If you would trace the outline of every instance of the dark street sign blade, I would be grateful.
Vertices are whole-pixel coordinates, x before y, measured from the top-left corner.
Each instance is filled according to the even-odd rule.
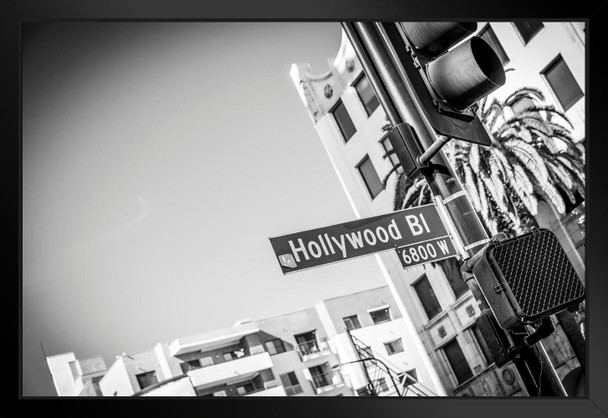
[[[341,224],[291,234],[279,237],[269,238],[280,266],[284,274],[384,251],[415,244],[447,236],[448,234],[437,210],[433,204],[429,204],[383,215],[353,221]],[[453,252],[453,244],[449,243]]]
[[[418,265],[453,257],[458,255],[452,242],[450,237],[446,235],[446,236],[396,248],[399,259],[402,265],[405,269]]]

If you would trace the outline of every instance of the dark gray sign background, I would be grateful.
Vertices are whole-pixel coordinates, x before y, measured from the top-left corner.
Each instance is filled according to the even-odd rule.
[[[336,225],[309,230],[278,237],[269,238],[280,266],[284,274],[388,250],[393,250],[397,247],[409,245],[448,235],[437,210],[433,204],[428,204],[395,212]],[[353,245],[347,236],[361,245]]]

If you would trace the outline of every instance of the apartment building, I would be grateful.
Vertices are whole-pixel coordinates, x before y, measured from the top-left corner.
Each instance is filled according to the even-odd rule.
[[[303,310],[256,321],[248,319],[238,321],[231,327],[179,338],[167,343],[159,343],[149,350],[139,353],[118,355],[109,369],[99,368],[96,392],[83,391],[70,370],[80,363],[72,353],[47,357],[59,396],[340,396],[366,396],[372,394],[380,396],[434,396],[443,394],[425,360],[426,353],[415,345],[417,338],[411,324],[401,315],[390,290],[385,286],[318,302],[316,306]]]
[[[375,95],[347,38],[343,33],[341,45],[329,69],[319,69],[314,73],[309,64],[293,64],[291,71],[292,80],[323,144],[357,219],[392,212],[396,176],[391,176],[385,188],[381,181],[398,161],[382,158],[391,146],[383,128],[387,123],[387,118]],[[514,396],[525,394],[512,367],[496,368],[473,321],[479,310],[471,293],[463,282],[436,265],[429,264],[404,270],[395,253],[388,251],[375,256],[402,316],[410,318],[438,376],[448,395],[463,396]],[[502,99],[521,87],[533,87],[543,92],[548,103],[563,111],[574,125],[573,136],[582,144],[584,139],[585,37],[583,23],[545,22],[493,22],[479,24],[477,34],[490,43],[508,71],[506,84],[492,95]],[[577,204],[567,208],[566,215],[559,215],[550,204],[541,204],[537,218],[539,225],[555,232],[571,258],[580,276],[584,278],[584,202],[582,198]],[[563,332],[556,322],[556,333],[544,341],[560,377],[579,365],[571,347],[563,342]],[[529,103],[517,103],[513,106],[524,106]]]
[[[99,387],[99,382],[105,374],[106,370],[105,361],[100,357],[96,357],[89,359],[78,360],[73,352],[56,355],[47,357],[47,364],[53,380],[58,396],[97,396],[101,395],[101,391]]]

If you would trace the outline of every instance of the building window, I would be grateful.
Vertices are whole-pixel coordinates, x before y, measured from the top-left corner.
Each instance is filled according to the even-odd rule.
[[[546,69],[541,72],[563,108],[565,112],[572,107],[576,102],[584,96],[584,95],[580,87],[569,68],[561,56],[560,54]]]
[[[356,133],[356,129],[352,120],[349,115],[347,110],[343,102],[339,101],[336,105],[331,111],[332,114],[346,142]]]
[[[323,365],[315,366],[308,369],[312,378],[312,383],[315,390],[328,386],[332,384],[332,374],[327,370],[328,366],[328,363],[324,363]]]
[[[418,297],[422,305],[429,320],[433,318],[441,312],[441,307],[437,299],[428,279],[426,274],[413,285],[413,286]]]
[[[188,371],[196,369],[201,367],[201,364],[199,359],[194,359],[196,360],[192,360],[186,361],[180,364],[181,369],[183,373],[187,373]]]
[[[494,362],[493,358],[484,338],[478,326],[473,324],[470,328],[476,342],[480,349],[482,356],[485,360],[488,365]]]
[[[387,343],[384,343],[385,348],[388,354],[389,355],[405,351],[404,350],[403,343],[401,338],[398,339]]]
[[[378,392],[385,392],[389,390],[388,386],[384,377],[381,377],[377,379],[375,386],[377,388]]]
[[[381,140],[381,144],[387,156],[393,167],[398,167],[396,171],[401,172],[403,171],[396,153],[391,153],[393,154],[388,155],[388,152],[392,151],[393,149],[392,145],[388,137],[388,135],[387,135]]]
[[[297,345],[297,349],[301,356],[306,356],[318,353],[323,350],[323,346],[320,346],[316,334],[316,330],[296,335],[294,335]]]
[[[362,161],[357,167],[369,192],[372,199],[376,197],[383,189],[382,183],[368,155]]]
[[[350,331],[361,328],[361,325],[358,319],[357,315],[347,317],[343,318],[345,324],[348,331],[349,330]]]
[[[464,294],[469,290],[468,286],[462,277],[455,274],[446,275],[448,281],[454,293],[456,299],[457,299]]]
[[[460,384],[464,382],[473,376],[471,369],[468,363],[465,358],[463,353],[456,339],[454,339],[443,347],[443,350],[450,365],[457,380],[458,384]]]
[[[209,356],[205,357],[200,358],[200,362],[202,367],[213,365],[213,358]]]
[[[68,363],[72,374],[73,379],[76,380],[79,376],[80,378],[80,373],[77,366],[76,361],[71,361]]]
[[[236,388],[238,394],[242,396],[243,395],[253,392],[255,390],[253,384],[251,383],[246,383],[248,384],[241,385],[237,387]]]
[[[403,383],[403,386],[407,386],[407,385],[415,383],[418,381],[417,370],[414,368],[403,374],[404,375],[399,376],[399,381]]]
[[[513,22],[513,26],[514,25],[521,38],[524,45],[527,45],[530,41],[544,26],[542,22],[538,21],[521,21],[519,22]]]
[[[233,351],[228,351],[230,352],[225,352],[223,355],[225,361],[230,361],[238,358],[237,354]]]
[[[159,382],[156,375],[156,371],[151,371],[149,372],[142,373],[136,375],[136,378],[140,387],[140,391]]]
[[[496,53],[504,67],[510,60],[490,25],[486,25],[479,33],[478,36],[485,40],[492,48]]]
[[[368,116],[372,114],[377,107],[379,106],[379,102],[375,94],[367,77],[363,74],[359,79],[359,80],[355,82],[354,86],[361,101],[365,109]]]
[[[304,392],[297,378],[296,374],[292,371],[285,374],[280,375],[281,382],[287,395],[290,396]]]
[[[264,344],[266,348],[266,351],[271,355],[282,353],[286,351],[283,341],[280,339],[275,339],[267,341]]]
[[[390,311],[388,307],[376,310],[370,311],[369,313],[375,325],[384,322],[391,321]]]

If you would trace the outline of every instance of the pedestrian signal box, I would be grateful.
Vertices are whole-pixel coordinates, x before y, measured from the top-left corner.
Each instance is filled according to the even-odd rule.
[[[472,271],[489,305],[501,327],[508,330],[522,324],[533,324],[555,313],[578,305],[585,298],[585,287],[557,238],[550,230],[542,229],[515,238],[498,241],[493,240],[481,250],[479,259],[473,267]]]

